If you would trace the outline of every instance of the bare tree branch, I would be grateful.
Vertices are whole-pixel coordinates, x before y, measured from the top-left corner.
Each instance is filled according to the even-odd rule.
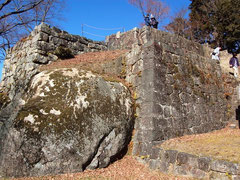
[[[5,0],[5,2],[0,5],[0,12],[3,8],[3,7],[10,3],[12,0]]]
[[[169,8],[163,1],[159,0],[128,0],[129,3],[136,7],[142,12],[142,13],[144,17],[144,13],[150,13],[154,15],[156,19],[160,22],[162,22],[163,19],[167,17],[169,10]]]
[[[6,53],[5,52],[8,48],[12,47],[15,43],[28,34],[32,31],[34,27],[42,22],[46,22],[50,24],[53,19],[57,18],[61,11],[64,7],[65,0],[6,0],[2,0],[0,4],[0,60],[3,60]]]
[[[26,6],[24,5],[20,7],[14,11],[7,13],[1,16],[0,15],[0,20],[12,15],[19,14],[26,12],[32,9],[37,6],[42,2],[43,2],[43,0],[39,0],[39,1],[35,3],[31,3],[33,4],[28,7],[24,7]],[[23,8],[25,9],[22,9]]]
[[[184,18],[186,14],[188,9],[186,8],[182,8],[171,17],[171,22],[163,28],[166,30],[171,33],[173,33],[184,37],[190,39],[192,38],[191,32],[191,28],[190,23],[188,19]]]
[[[29,22],[24,21],[23,17],[19,14],[17,15],[19,16],[17,16],[19,20],[21,23],[17,23],[19,24],[17,25],[24,26],[26,31],[29,33],[31,32],[31,26],[28,24],[34,20],[28,21]]]

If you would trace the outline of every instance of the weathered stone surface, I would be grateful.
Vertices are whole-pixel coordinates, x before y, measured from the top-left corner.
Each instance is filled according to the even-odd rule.
[[[165,172],[172,172],[177,174],[186,175],[198,178],[207,178],[209,174],[211,160],[207,158],[200,158],[182,153],[173,156],[170,164],[168,151],[160,152],[160,158],[156,157],[158,151],[154,151],[155,147],[146,147],[146,145],[156,144],[168,139],[185,135],[203,133],[222,128],[226,125],[230,116],[226,116],[228,109],[228,104],[235,103],[226,99],[224,93],[224,81],[220,67],[213,61],[209,59],[209,54],[210,50],[206,47],[183,38],[153,29],[145,28],[135,31],[130,31],[118,37],[112,35],[107,38],[110,49],[121,48],[131,49],[131,52],[127,55],[126,60],[127,64],[132,68],[127,69],[126,80],[131,83],[135,89],[136,101],[140,107],[136,109],[137,117],[135,127],[136,131],[134,139],[134,155],[150,154],[150,165],[153,170],[157,168]],[[139,70],[142,72],[140,78],[134,74]],[[236,93],[234,82],[231,88],[232,92]]]
[[[230,173],[228,174],[240,175],[240,173],[239,164],[237,164],[225,161],[219,160],[214,160],[216,161],[212,161],[210,165],[211,169],[211,170],[221,172],[225,173],[224,172]]]
[[[240,176],[238,175],[233,175],[231,176],[232,180],[240,180]]]
[[[132,31],[126,33],[132,38],[130,39],[122,35],[114,40],[114,36],[108,37],[110,48],[130,48],[127,44],[132,42],[132,48],[130,53],[126,58],[126,62],[131,68],[127,71],[126,80],[132,83],[136,89],[137,101],[139,105],[138,118],[136,125],[137,132],[136,135],[141,137],[136,139],[136,144],[151,140],[154,142],[160,142],[170,138],[182,136],[188,134],[202,133],[225,127],[228,120],[226,116],[228,101],[224,98],[223,83],[221,75],[221,70],[216,63],[212,61],[206,56],[205,47],[198,44],[187,41],[180,37],[176,37],[167,33],[151,29],[151,34],[146,27],[138,31],[138,35],[135,40]],[[135,74],[139,69],[142,75],[138,78]],[[125,41],[126,47],[120,44]],[[153,131],[146,133],[137,131]],[[149,134],[149,139],[143,136]],[[138,43],[140,41],[144,42],[144,44]],[[137,63],[141,61],[141,64]]]
[[[204,171],[207,172],[210,170],[210,165],[211,159],[210,158],[206,158],[202,157],[198,159],[198,167],[199,169]]]
[[[38,66],[41,64],[47,64],[52,61],[56,61],[58,57],[54,55],[55,50],[60,46],[64,46],[65,48],[70,49],[73,54],[76,55],[83,52],[89,52],[93,51],[106,50],[107,48],[106,44],[98,41],[94,41],[75,35],[71,35],[55,27],[51,27],[48,25],[43,23],[38,26],[36,26],[32,33],[26,38],[19,42],[12,48],[7,51],[6,59],[4,62],[4,71],[2,77],[1,89],[6,92],[10,94],[11,100],[19,89],[17,86],[25,87],[28,83],[29,78],[23,77],[16,74],[11,68],[13,63],[17,63],[20,70],[21,68],[21,73],[29,76],[33,76],[37,71]],[[29,66],[34,67],[34,69],[28,68]],[[16,79],[12,82],[11,78]],[[26,68],[26,62],[29,65]]]
[[[0,155],[0,176],[4,177],[17,176],[31,176],[81,171],[87,168],[105,167],[118,156],[121,155],[122,151],[126,148],[131,136],[131,132],[133,125],[132,104],[130,92],[125,86],[120,83],[106,81],[102,78],[87,71],[80,70],[74,69],[63,69],[41,72],[34,77],[26,95],[23,98],[21,108],[18,112],[9,131],[3,143],[3,148]]]
[[[209,179],[216,180],[220,179],[219,180],[221,179],[222,180],[227,180],[231,179],[231,175],[230,177],[228,176],[224,173],[215,172],[211,172],[210,177],[209,175]]]
[[[31,61],[35,63],[46,64],[48,61],[48,57],[38,54],[33,54],[28,58],[32,60]],[[28,67],[27,70],[29,70]]]
[[[154,148],[153,147],[152,152],[149,158],[152,159],[158,159],[160,154],[160,148]]]

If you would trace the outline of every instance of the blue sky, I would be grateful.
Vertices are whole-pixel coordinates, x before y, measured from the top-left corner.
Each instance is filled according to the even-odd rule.
[[[116,33],[118,30],[123,31],[123,27],[127,31],[139,26],[139,23],[143,21],[142,13],[136,8],[128,3],[128,0],[66,0],[66,5],[64,10],[62,13],[63,17],[63,21],[57,22],[56,26],[58,26],[62,29],[72,34],[78,35],[82,35],[82,27],[85,32],[87,32],[83,34],[87,38],[100,41],[106,39],[101,36],[105,36]],[[190,0],[163,0],[170,8],[170,15],[172,15],[183,7],[188,7],[190,3]],[[88,27],[87,25],[102,29],[110,29],[121,28],[116,30],[100,30]],[[0,62],[0,77],[1,79],[3,62]],[[169,21],[167,18],[163,23],[165,26]],[[96,36],[86,34],[88,33],[93,34],[98,35]]]
[[[99,36],[105,36],[111,34],[115,33],[119,30],[98,30],[88,27],[83,24],[85,24],[99,28],[107,29],[118,28],[122,31],[123,27],[126,31],[134,28],[139,26],[139,23],[143,21],[142,13],[136,8],[128,3],[128,0],[68,0],[69,2],[67,5],[66,10],[67,12],[63,14],[66,20],[64,23],[60,23],[60,27],[72,34],[82,35],[82,23],[83,25],[83,30],[88,33],[94,34],[98,36],[93,36],[85,33],[83,35],[91,39],[100,40],[104,40],[104,38]],[[170,8],[170,15],[179,10],[183,7],[188,7],[190,0],[163,0]],[[163,24],[167,24],[167,20]]]

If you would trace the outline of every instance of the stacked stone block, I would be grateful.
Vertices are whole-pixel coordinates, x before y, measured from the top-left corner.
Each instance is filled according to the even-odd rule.
[[[103,42],[95,41],[76,35],[72,35],[55,27],[51,27],[43,23],[40,25],[35,27],[35,28],[28,37],[22,39],[12,48],[8,50],[4,64],[1,86],[1,90],[9,93],[9,97],[12,99],[20,90],[23,90],[34,74],[38,73],[38,68],[40,65],[47,64],[58,59],[54,52],[58,47],[62,47],[67,48],[72,51],[73,55],[76,55],[85,52],[91,52],[98,51],[107,50],[107,45]]]
[[[182,152],[179,152],[175,150],[166,150],[159,148],[155,148],[153,152],[147,161],[148,161],[150,168],[159,170],[162,172],[167,173],[189,177],[193,177],[199,179],[232,179],[236,180],[240,178],[240,164],[232,162],[221,160],[217,160],[210,157],[201,157],[186,153]]]
[[[135,143],[135,154],[143,155],[147,155],[152,146],[151,145],[158,144],[168,139],[182,136],[188,134],[194,134],[207,132],[225,127],[229,117],[227,117],[227,100],[224,95],[224,89],[221,69],[219,64],[209,58],[209,49],[199,44],[175,35],[145,27],[140,30],[130,31],[128,35],[124,34],[115,40],[112,36],[109,43],[117,48],[129,48],[128,44],[132,43],[131,51],[127,57],[127,75],[126,80],[133,85],[136,96],[136,102],[140,107],[137,112]],[[120,46],[118,42],[125,42],[126,46]]]
[[[133,154],[137,156],[142,157],[149,163],[153,169],[160,169],[161,171],[184,175],[193,176],[199,178],[203,177],[218,176],[223,177],[225,173],[231,173],[231,171],[222,171],[217,175],[219,168],[212,168],[211,173],[208,167],[208,170],[197,169],[194,165],[190,164],[179,167],[176,165],[174,170],[170,171],[169,166],[176,164],[177,159],[181,159],[180,152],[171,163],[166,164],[162,154],[167,156],[165,151],[158,148],[161,143],[169,139],[189,134],[195,134],[204,133],[220,129],[225,127],[228,121],[233,116],[228,114],[229,110],[229,103],[233,102],[226,98],[225,94],[224,82],[220,66],[216,61],[211,60],[210,55],[210,49],[207,47],[175,35],[145,27],[142,29],[128,32],[117,38],[112,37],[109,40],[113,50],[115,48],[132,49],[126,58],[127,70],[126,80],[133,86],[136,106],[136,116]],[[196,174],[187,171],[190,167]],[[120,42],[125,42],[126,46],[122,46]],[[237,176],[237,172],[233,177]]]

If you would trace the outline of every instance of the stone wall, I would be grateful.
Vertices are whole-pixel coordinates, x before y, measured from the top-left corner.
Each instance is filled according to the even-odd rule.
[[[131,51],[128,55],[126,60],[127,74],[126,80],[133,86],[137,110],[136,117],[134,143],[134,149],[133,154],[141,156],[147,156],[153,154],[155,144],[160,144],[164,141],[171,138],[178,137],[188,134],[195,134],[208,132],[225,127],[230,117],[228,105],[233,102],[228,101],[225,95],[224,83],[220,66],[216,61],[210,59],[210,49],[197,43],[185,39],[168,33],[145,27],[142,29],[138,29],[128,32],[128,36],[125,34],[117,38],[112,36],[108,39],[113,48],[125,48],[130,49],[129,43],[131,46]],[[125,42],[126,46],[122,46],[119,42]]]
[[[107,47],[104,42],[93,41],[89,39],[76,35],[72,35],[55,27],[51,27],[47,25],[42,23],[41,25],[37,26],[29,36],[21,40],[12,48],[8,50],[4,64],[1,86],[2,91],[8,92],[11,99],[21,90],[24,89],[29,81],[38,71],[38,67],[43,64],[46,64],[52,61],[56,61],[58,58],[54,53],[55,50],[61,46],[70,50],[74,55],[85,52],[90,52],[103,50],[107,50]]]
[[[135,28],[131,30],[124,33],[119,33],[111,35],[106,37],[106,42],[109,50],[122,49],[129,49],[129,50],[133,48],[133,44],[140,43],[139,41],[138,43],[139,37],[139,29],[137,28]]]
[[[149,161],[150,168],[160,170],[161,172],[173,174],[178,175],[183,175],[189,177],[193,177],[199,179],[218,179],[216,180],[223,179],[232,179],[236,180],[240,178],[240,164],[232,162],[221,160],[217,160],[213,158],[209,157],[201,157],[186,153],[182,152],[179,152],[175,150],[165,150],[158,148],[160,149],[155,149],[155,153],[150,156]]]
[[[229,173],[232,178],[239,178],[239,164],[222,161],[214,160],[208,157],[198,157],[188,154],[170,150],[166,151],[158,147],[164,141],[172,138],[190,134],[198,134],[220,129],[225,127],[229,120],[236,120],[235,111],[238,105],[237,91],[238,82],[226,74],[222,73],[220,65],[209,57],[211,49],[205,46],[199,44],[171,34],[144,27],[142,30],[135,29],[115,38],[113,34],[108,39],[112,49],[116,48],[131,49],[126,59],[126,79],[133,88],[136,107],[136,114],[133,154],[139,157],[143,157],[143,162],[148,163],[152,169],[157,169],[163,172],[172,174],[189,176],[197,178],[216,179],[225,179]]]

